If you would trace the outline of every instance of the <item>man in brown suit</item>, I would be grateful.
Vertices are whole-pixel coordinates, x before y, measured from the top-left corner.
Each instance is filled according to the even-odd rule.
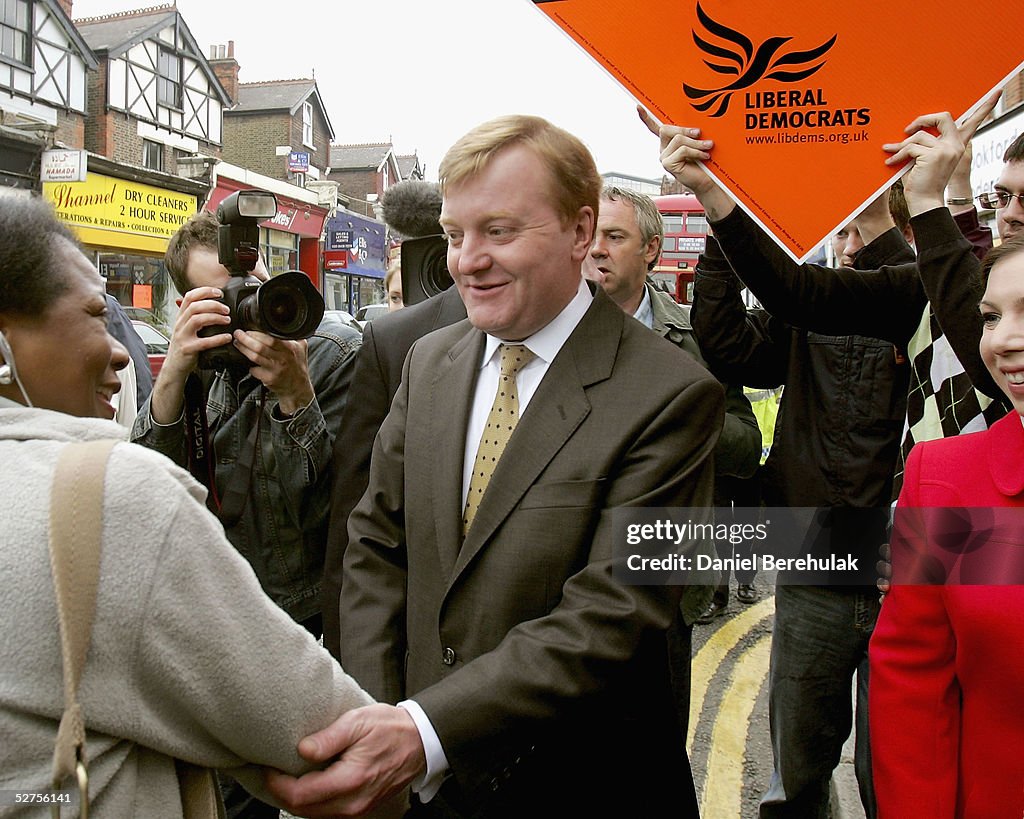
[[[590,154],[578,139],[538,117],[508,116],[480,125],[454,144],[439,168],[444,199],[441,220],[449,239],[448,265],[466,305],[468,320],[430,334],[411,347],[395,401],[374,445],[368,489],[351,516],[341,599],[341,658],[345,669],[383,703],[366,708],[303,742],[299,752],[318,762],[343,754],[326,771],[295,780],[271,775],[271,786],[292,812],[356,812],[411,783],[418,816],[697,816],[696,798],[670,689],[665,634],[680,600],[681,587],[625,584],[613,577],[616,546],[611,511],[618,507],[704,507],[712,505],[712,451],[723,425],[723,389],[694,359],[627,316],[601,291],[581,279],[581,266],[593,238],[602,183]],[[486,430],[496,392],[515,390],[519,421],[502,453],[481,468],[478,455],[494,447],[494,434]],[[501,346],[524,344],[518,373],[498,372]],[[478,472],[494,473],[483,489]]]

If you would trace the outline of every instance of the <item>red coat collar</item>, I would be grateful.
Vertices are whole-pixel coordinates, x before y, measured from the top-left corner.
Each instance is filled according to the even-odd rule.
[[[998,490],[1007,497],[1014,497],[1024,492],[1024,425],[1022,425],[1021,416],[1015,409],[991,426],[987,436],[987,461],[992,478]]]

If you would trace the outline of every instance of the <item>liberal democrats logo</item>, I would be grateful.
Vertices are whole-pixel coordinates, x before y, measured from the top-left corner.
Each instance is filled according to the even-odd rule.
[[[836,42],[837,35],[833,35],[827,42],[809,50],[788,52],[777,56],[779,50],[793,37],[771,37],[755,48],[751,40],[739,32],[715,21],[697,3],[696,11],[698,18],[708,33],[730,45],[718,45],[701,38],[696,31],[692,32],[694,42],[704,53],[717,60],[705,59],[704,63],[715,73],[737,77],[730,84],[714,89],[699,89],[684,83],[683,90],[689,99],[699,101],[691,103],[694,109],[704,112],[714,108],[711,117],[720,117],[726,113],[734,92],[750,87],[762,79],[770,79],[790,83],[801,81],[817,72],[826,62],[823,57]]]

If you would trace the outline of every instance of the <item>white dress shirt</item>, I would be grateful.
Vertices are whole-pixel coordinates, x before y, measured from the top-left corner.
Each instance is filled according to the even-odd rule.
[[[633,317],[642,323],[649,329],[653,329],[653,306],[649,288],[645,284],[643,297],[637,309],[633,315]]]

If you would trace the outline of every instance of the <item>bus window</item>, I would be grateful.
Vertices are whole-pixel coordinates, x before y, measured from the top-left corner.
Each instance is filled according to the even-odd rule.
[[[688,194],[674,194],[652,197],[662,216],[664,235],[662,246],[662,255],[652,273],[652,278],[680,303],[690,303],[692,299],[694,271],[699,255],[704,249],[708,226],[705,212],[695,196]]]

